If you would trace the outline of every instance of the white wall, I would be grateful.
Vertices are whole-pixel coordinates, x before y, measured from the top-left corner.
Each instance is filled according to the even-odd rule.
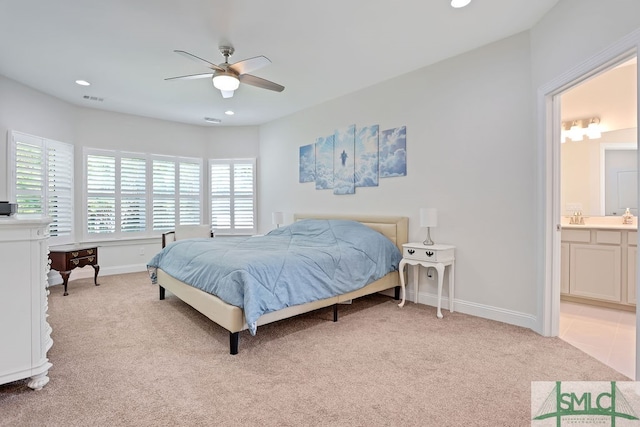
[[[456,300],[458,310],[529,326],[535,311],[534,253],[529,242],[535,238],[532,226],[534,208],[531,194],[535,188],[533,165],[532,124],[530,120],[533,102],[530,90],[529,36],[525,32],[496,43],[262,126],[260,130],[261,169],[259,174],[260,216],[263,232],[270,228],[271,211],[303,212],[363,213],[404,215],[410,217],[410,241],[423,241],[425,232],[418,227],[419,207],[438,208],[439,224],[431,233],[436,242],[456,244]],[[349,124],[363,125],[380,124],[380,130],[407,125],[408,175],[404,177],[380,179],[379,188],[356,188],[355,195],[337,196],[330,191],[315,191],[313,183],[298,184],[298,148]],[[421,299],[431,303],[435,290],[434,281],[421,288]]]

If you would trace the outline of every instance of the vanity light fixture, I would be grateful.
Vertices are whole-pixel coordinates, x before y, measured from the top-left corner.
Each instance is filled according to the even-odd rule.
[[[593,117],[590,121],[588,125],[586,133],[588,138],[591,139],[596,139],[601,137],[600,120],[598,117]]]
[[[585,136],[591,139],[597,139],[601,137],[600,117],[591,117],[589,118],[578,119],[570,121],[562,122],[562,141],[563,143],[567,137],[573,141],[582,141]]]
[[[570,134],[569,134],[572,141],[579,141],[583,140],[583,132],[581,124],[578,124],[578,121],[573,121],[573,122],[570,129]]]
[[[461,8],[467,6],[470,2],[472,0],[452,0],[451,2],[451,6],[454,8]]]
[[[278,229],[280,224],[284,224],[284,213],[282,212],[272,212],[272,223],[276,225]]]
[[[435,245],[430,235],[430,228],[437,226],[437,209],[433,208],[420,208],[420,226],[427,229],[427,234],[426,238],[423,242],[424,245],[428,246]]]

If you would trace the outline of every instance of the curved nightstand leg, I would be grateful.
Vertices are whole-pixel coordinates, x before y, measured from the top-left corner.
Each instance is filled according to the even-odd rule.
[[[39,374],[32,377],[31,378],[27,385],[30,388],[34,390],[40,390],[49,382],[48,371],[44,371],[46,372]]]
[[[438,290],[437,313],[437,317],[439,318],[443,318],[443,316],[441,310],[441,302],[443,282],[444,270],[445,268],[443,264],[438,263],[433,266],[437,271],[438,277]]]
[[[95,286],[99,286],[99,283],[97,283],[97,279],[99,272],[100,268],[99,265],[92,265],[92,266],[94,269],[94,284]]]
[[[398,271],[399,269],[400,283],[402,296],[401,301],[398,305],[399,307],[403,307],[405,303],[406,293],[404,270],[406,263],[404,260],[401,260],[399,264]]]
[[[455,285],[454,277],[455,263],[456,262],[452,261],[449,271],[449,309],[452,314],[454,311],[454,283]]]

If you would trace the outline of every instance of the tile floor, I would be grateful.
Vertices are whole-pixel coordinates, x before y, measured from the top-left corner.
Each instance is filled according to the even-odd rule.
[[[562,301],[560,311],[559,334],[560,338],[632,379],[635,379],[635,339],[636,313]]]

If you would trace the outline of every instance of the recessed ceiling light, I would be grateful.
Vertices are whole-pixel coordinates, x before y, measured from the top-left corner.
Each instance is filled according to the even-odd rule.
[[[75,83],[82,86],[89,86],[90,84],[90,83],[84,80],[76,80]]]
[[[224,114],[229,115],[233,115],[235,114],[232,110],[228,110],[224,112],[226,113]]]
[[[217,124],[221,123],[221,119],[214,118],[208,117],[204,117],[204,120],[209,123]]]
[[[461,8],[467,6],[470,2],[472,0],[452,0],[451,2],[451,6],[455,8]]]

